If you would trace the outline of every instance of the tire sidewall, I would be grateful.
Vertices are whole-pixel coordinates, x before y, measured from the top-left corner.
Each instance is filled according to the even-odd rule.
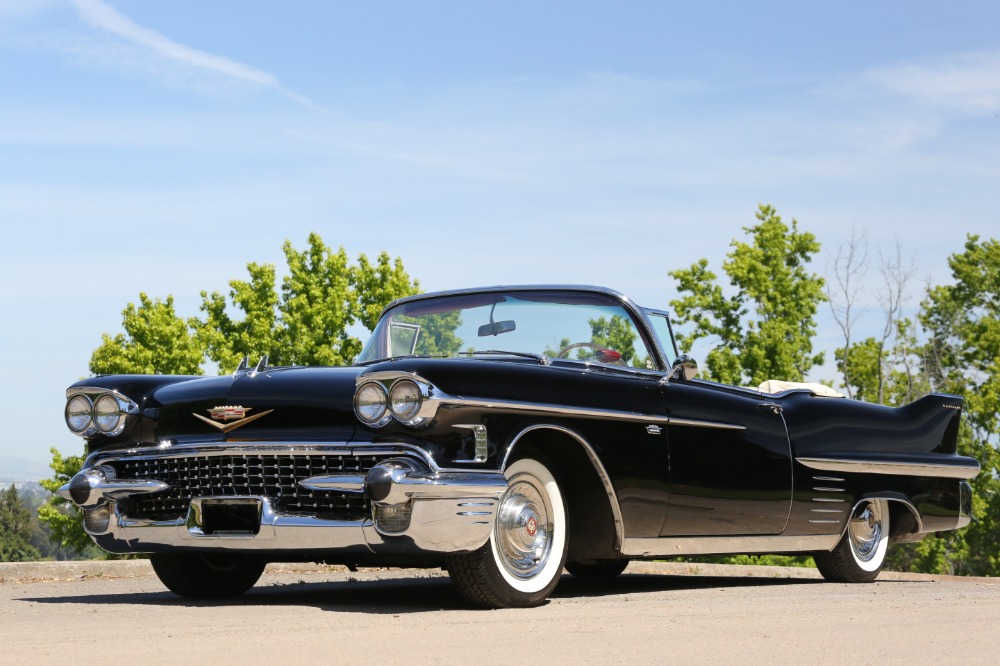
[[[508,480],[524,474],[534,477],[544,488],[552,514],[553,538],[547,562],[539,572],[530,578],[524,579],[514,576],[503,564],[497,545],[496,526],[488,544],[489,559],[487,564],[512,599],[521,602],[533,602],[548,597],[557,584],[565,562],[567,550],[567,514],[565,504],[556,479],[544,464],[532,458],[523,458],[511,464],[504,472]]]

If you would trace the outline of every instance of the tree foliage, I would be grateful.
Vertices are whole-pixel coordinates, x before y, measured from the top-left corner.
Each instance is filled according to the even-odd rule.
[[[884,289],[878,297],[886,320],[882,337],[870,337],[837,350],[838,367],[857,398],[893,406],[901,406],[933,390],[962,396],[965,401],[963,422],[959,435],[959,452],[977,458],[984,469],[973,481],[973,521],[970,527],[890,549],[887,566],[895,569],[951,574],[997,575],[1000,571],[1000,556],[995,545],[1000,542],[1000,458],[997,433],[1000,429],[1000,244],[996,240],[982,241],[976,236],[968,237],[964,251],[949,258],[953,284],[929,287],[918,316],[923,337],[917,329],[917,323],[902,315],[903,284],[908,273],[897,259],[883,264]]]
[[[671,302],[678,327],[693,325],[691,331],[676,335],[682,351],[688,352],[696,340],[705,337],[717,338],[718,344],[707,356],[708,377],[727,384],[758,384],[769,379],[802,380],[811,367],[823,362],[823,354],[813,354],[812,341],[816,331],[815,317],[819,303],[825,299],[823,278],[809,271],[807,266],[820,247],[813,234],[799,231],[797,221],[793,219],[790,227],[784,223],[773,207],[761,204],[756,214],[758,225],[744,228],[750,242],[732,241],[732,249],[722,267],[733,289],[729,296],[704,258],[687,268],[670,272],[682,297]]]
[[[50,466],[54,473],[53,477],[40,482],[42,486],[52,494],[47,502],[37,510],[39,519],[47,527],[51,539],[68,551],[81,554],[93,548],[92,542],[82,528],[82,515],[80,509],[70,502],[55,494],[61,486],[68,482],[82,468],[83,456],[62,456],[57,449],[51,448],[52,459]]]
[[[101,345],[93,352],[90,363],[90,371],[95,374],[200,374],[204,351],[192,334],[186,321],[175,314],[173,297],[151,299],[144,293],[140,293],[138,306],[130,302],[122,312],[122,325],[125,332],[112,336],[104,333]]]
[[[0,492],[0,562],[32,561],[39,558],[39,551],[30,543],[32,534],[31,516],[28,510],[21,501],[15,485],[11,484],[7,490]]]
[[[123,310],[122,333],[102,336],[102,342],[92,355],[89,369],[95,374],[202,374],[204,361],[211,360],[222,371],[232,371],[246,354],[256,359],[268,354],[271,365],[336,365],[348,363],[360,352],[362,343],[354,334],[357,325],[372,329],[382,309],[393,300],[419,292],[419,282],[410,278],[399,259],[382,252],[374,263],[361,253],[353,266],[344,248],[334,251],[314,232],[301,252],[288,241],[282,246],[289,270],[278,291],[276,266],[251,262],[247,266],[248,280],[231,279],[228,294],[201,291],[203,318],[183,319],[176,314],[172,295],[163,300],[140,293],[138,305],[131,303]],[[62,547],[78,553],[93,552],[92,542],[82,529],[80,510],[54,494],[38,511],[39,519]],[[64,456],[52,448],[54,476],[41,484],[53,493],[82,468],[82,456]]]
[[[960,534],[966,543],[956,572],[983,575],[997,575],[1000,571],[1000,492],[998,438],[1000,431],[1000,242],[994,239],[981,242],[978,236],[971,235],[967,239],[964,252],[953,255],[948,261],[955,284],[934,287],[929,290],[919,317],[928,335],[925,362],[932,385],[937,390],[961,395],[965,399],[964,426],[960,440],[961,452],[978,458],[984,470],[972,481],[974,522]]]
[[[276,273],[273,264],[248,264],[249,281],[235,279],[229,282],[229,297],[219,292],[201,292],[203,319],[194,318],[191,323],[209,358],[222,369],[235,368],[241,358],[248,353],[254,360],[266,354],[274,365],[340,365],[348,363],[361,351],[362,341],[351,332],[357,323],[372,330],[382,309],[391,301],[419,292],[419,283],[411,279],[398,258],[393,260],[383,251],[374,264],[362,253],[354,266],[343,248],[335,252],[315,232],[309,236],[307,249],[298,252],[287,240],[283,247],[290,274],[283,278],[280,294],[276,287]]]

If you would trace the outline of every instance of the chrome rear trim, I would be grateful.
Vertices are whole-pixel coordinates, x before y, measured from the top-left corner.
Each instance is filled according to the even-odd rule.
[[[796,461],[807,467],[821,471],[851,473],[859,473],[964,479],[974,478],[981,470],[978,462],[974,465],[965,463],[957,464],[946,464],[942,463],[884,460],[868,460],[843,458],[799,457]]]

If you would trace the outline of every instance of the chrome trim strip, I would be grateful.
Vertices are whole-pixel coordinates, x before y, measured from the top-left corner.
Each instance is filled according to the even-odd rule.
[[[725,554],[761,554],[787,552],[831,551],[842,537],[838,534],[786,536],[690,537],[625,538],[622,554],[627,557],[646,558]]]
[[[669,418],[668,423],[673,426],[702,427],[715,429],[736,430],[746,430],[746,427],[742,425],[730,424],[717,422],[683,419]]]
[[[844,478],[835,477],[819,476],[815,476],[812,478],[816,481],[835,482],[845,482]]]
[[[477,407],[487,409],[503,409],[513,411],[574,416],[615,420],[666,423],[673,422],[668,417],[664,416],[595,408],[586,408],[500,400],[492,400],[465,398],[446,398],[441,400],[442,406],[451,407]]]
[[[385,385],[408,378],[419,386],[425,398],[417,417],[403,425],[420,425],[433,419],[439,409],[469,408],[496,409],[519,412],[635,422],[644,422],[651,425],[666,424],[682,427],[697,427],[744,431],[746,426],[719,422],[672,418],[667,416],[605,409],[541,403],[453,396],[446,394],[430,382],[415,373],[399,371],[379,371],[359,374],[355,380],[357,388],[371,381]],[[368,425],[374,429],[385,425],[382,421]],[[453,426],[458,427],[474,427],[470,426]]]
[[[825,487],[815,487],[811,490],[819,492],[845,492],[845,489],[841,488]]]
[[[848,500],[836,498],[814,498],[811,500],[815,502],[830,503],[843,503]]]
[[[811,512],[818,513],[835,513],[839,514],[844,513],[844,510],[838,509],[814,509],[811,509]]]
[[[331,491],[351,494],[354,493],[360,494],[364,492],[365,484],[365,478],[362,476],[346,475],[332,475],[330,476],[315,476],[304,479],[298,482],[298,485],[310,490]]]
[[[811,519],[807,522],[815,524],[838,524],[842,521],[838,520],[815,519]]]
[[[624,541],[624,524],[616,492],[604,467],[593,448],[582,436],[570,429],[561,426],[550,424],[538,424],[527,427],[517,434],[511,441],[501,459],[500,470],[506,469],[509,458],[516,444],[528,433],[538,430],[553,430],[569,436],[582,446],[607,493],[613,517],[615,529],[615,550],[622,550]]]
[[[823,471],[893,475],[920,476],[941,478],[970,479],[978,475],[981,468],[977,462],[975,466],[964,464],[957,465],[928,462],[904,462],[888,460],[859,460],[835,458],[804,457],[795,460],[807,467]]]

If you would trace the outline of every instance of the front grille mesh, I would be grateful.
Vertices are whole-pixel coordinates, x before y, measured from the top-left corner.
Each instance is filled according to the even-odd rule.
[[[298,485],[298,481],[313,476],[330,474],[363,475],[373,466],[392,455],[356,455],[314,454],[302,455],[243,454],[214,456],[166,457],[118,460],[105,463],[114,468],[118,479],[156,479],[167,483],[171,488],[161,492],[135,496],[121,502],[119,507],[130,517],[158,520],[170,520],[186,515],[190,500],[195,497],[261,496],[270,498],[276,511],[288,514],[315,515],[332,519],[357,520],[370,516],[370,505],[366,495],[310,490]]]

